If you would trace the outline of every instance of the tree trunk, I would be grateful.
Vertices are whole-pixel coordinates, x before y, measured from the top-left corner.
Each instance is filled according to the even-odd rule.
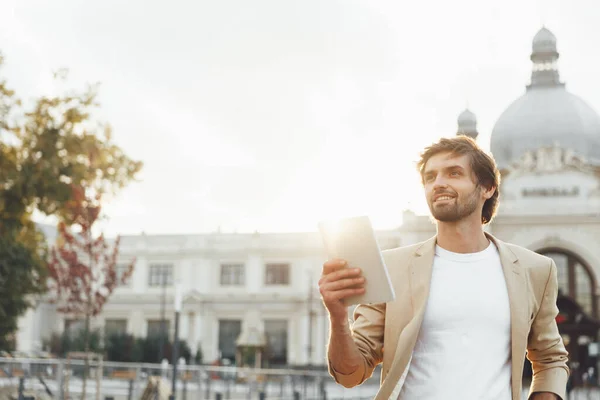
[[[84,364],[83,379],[82,394],[81,399],[84,400],[86,399],[86,392],[87,380],[89,365],[89,356],[88,358],[89,346],[90,319],[90,315],[86,314],[85,320],[84,339],[84,349],[85,357]]]

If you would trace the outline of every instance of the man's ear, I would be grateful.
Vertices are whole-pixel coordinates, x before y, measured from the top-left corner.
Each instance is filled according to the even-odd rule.
[[[484,198],[487,200],[491,198],[493,196],[497,189],[495,186],[490,186],[490,188],[488,188],[482,187],[483,191]]]

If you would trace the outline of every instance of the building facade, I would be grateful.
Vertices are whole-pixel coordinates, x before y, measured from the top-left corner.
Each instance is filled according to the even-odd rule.
[[[159,334],[163,320],[169,337],[174,338],[175,294],[178,284],[183,296],[180,318],[179,339],[187,341],[193,353],[201,349],[205,363],[225,358],[235,361],[236,343],[239,338],[257,332],[268,345],[265,362],[269,365],[323,365],[328,331],[327,318],[318,293],[318,281],[325,256],[320,236],[316,233],[266,234],[215,234],[204,235],[141,236],[125,236],[121,238],[120,262],[124,266],[135,257],[135,268],[129,284],[117,288],[99,317],[95,319],[95,327],[107,333],[124,332],[141,337]],[[28,351],[40,349],[43,338],[73,327],[73,320],[55,312],[51,305],[42,303],[23,318],[18,338],[19,350]],[[399,231],[378,232],[380,246],[391,248],[399,245]]]
[[[137,261],[131,284],[117,289],[96,323],[107,331],[124,331],[141,337],[158,331],[163,315],[172,336],[174,283],[182,282],[183,304],[180,335],[194,351],[201,348],[205,361],[235,358],[236,340],[257,331],[270,348],[267,357],[271,365],[324,365],[328,325],[326,314],[320,302],[317,284],[325,254],[318,233],[246,234],[215,234],[173,236],[143,235],[122,237],[121,260],[124,264],[135,257]],[[582,371],[598,364],[598,279],[600,269],[600,117],[588,104],[568,91],[558,75],[556,37],[544,27],[534,37],[531,56],[533,66],[531,81],[525,88],[525,93],[504,111],[495,125],[491,139],[491,151],[500,166],[502,174],[500,213],[486,229],[498,238],[552,257],[558,268],[560,314],[557,320],[569,351],[573,370]],[[19,348],[26,351],[39,348],[42,338],[69,326],[69,321],[54,313],[51,306],[43,303],[22,318],[18,339]],[[423,241],[435,234],[435,227],[427,216],[418,216],[407,210],[401,226],[394,230],[377,232],[380,246],[385,249]],[[477,137],[477,119],[471,111],[467,110],[459,116],[457,134]]]

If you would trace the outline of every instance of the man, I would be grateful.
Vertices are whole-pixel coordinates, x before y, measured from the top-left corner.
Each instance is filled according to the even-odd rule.
[[[337,382],[347,387],[359,385],[371,376],[376,365],[383,362],[381,386],[375,400],[428,400],[449,399],[472,400],[520,400],[525,352],[532,364],[533,376],[529,399],[538,400],[566,399],[565,391],[568,377],[567,354],[556,324],[557,272],[553,260],[518,246],[502,242],[484,231],[483,226],[493,219],[498,205],[500,176],[494,160],[478,147],[475,141],[464,136],[441,140],[425,149],[418,164],[429,208],[437,226],[437,235],[422,243],[382,252],[396,292],[396,299],[388,304],[360,305],[355,309],[352,329],[349,324],[347,307],[342,302],[344,298],[365,292],[359,268],[345,268],[345,260],[330,260],[325,263],[319,284],[322,298],[330,317],[330,338],[328,352],[329,371]]]

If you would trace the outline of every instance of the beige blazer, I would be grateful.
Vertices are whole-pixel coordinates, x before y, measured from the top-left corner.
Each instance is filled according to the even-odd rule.
[[[387,400],[394,390],[410,359],[419,331],[424,313],[430,285],[436,237],[415,245],[383,251],[396,294],[396,299],[391,303],[374,305],[360,305],[355,309],[352,335],[363,357],[363,362],[355,372],[346,375],[337,373],[329,361],[329,371],[336,381],[346,387],[353,387],[360,384],[370,377],[376,365],[383,362],[380,388],[374,400]],[[530,393],[545,391],[556,393],[564,400],[569,371],[567,364],[567,353],[556,325],[557,274],[554,260],[518,246],[506,243],[488,235],[498,248],[508,291],[511,317],[512,395],[513,400],[521,400],[523,366],[526,353],[532,364],[533,378]]]

